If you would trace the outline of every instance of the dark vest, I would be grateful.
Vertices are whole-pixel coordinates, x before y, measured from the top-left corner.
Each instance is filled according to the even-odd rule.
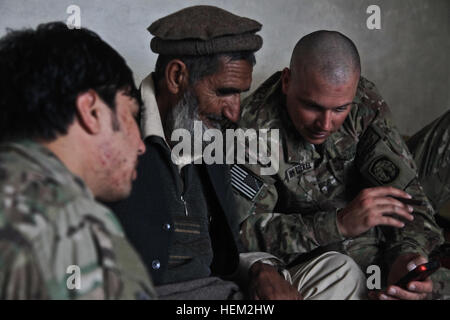
[[[230,187],[230,179],[227,165],[189,165],[183,168],[181,177],[176,165],[171,161],[170,150],[161,138],[152,136],[145,140],[147,152],[139,158],[138,176],[133,185],[132,193],[128,199],[108,205],[118,217],[128,238],[141,256],[156,285],[190,280],[212,275],[225,276],[234,272],[238,264],[238,247],[242,249],[238,236],[239,230],[234,208],[234,197]]]

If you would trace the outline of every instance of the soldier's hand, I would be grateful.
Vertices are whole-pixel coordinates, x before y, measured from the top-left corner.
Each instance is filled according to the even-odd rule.
[[[368,295],[371,299],[390,300],[421,300],[426,299],[428,294],[432,292],[433,288],[432,280],[429,277],[422,281],[412,281],[408,284],[406,289],[393,285],[395,283],[408,272],[414,269],[418,265],[428,262],[427,259],[419,255],[410,253],[412,254],[406,254],[399,256],[393,264],[389,273],[388,282],[389,286],[385,290],[372,292]]]
[[[344,237],[354,237],[359,235],[378,225],[386,225],[400,228],[404,227],[404,223],[397,218],[400,216],[411,221],[415,218],[411,215],[413,208],[391,197],[393,196],[411,199],[410,195],[403,191],[392,187],[376,187],[362,190],[354,200],[346,207],[338,212],[337,217],[337,225],[340,232]]]
[[[256,262],[251,268],[249,272],[250,278],[249,290],[250,298],[257,300],[302,300],[302,297],[298,291],[287,281],[279,274],[276,268],[267,264]]]

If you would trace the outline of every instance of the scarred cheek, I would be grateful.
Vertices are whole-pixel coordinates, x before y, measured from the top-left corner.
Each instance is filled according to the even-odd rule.
[[[111,162],[111,158],[112,160],[114,158],[113,153],[111,150],[111,148],[110,143],[104,143],[99,146],[100,154],[100,164],[104,167],[108,166]]]
[[[120,174],[114,174],[113,177],[113,185],[119,187],[125,183],[129,183],[130,179],[130,173],[129,175],[126,171],[120,170],[117,171],[119,172],[116,172]]]
[[[119,151],[111,147],[111,143],[107,143],[100,145],[99,150],[100,148],[101,155],[100,159],[100,163],[103,168],[109,172],[115,171],[120,169],[126,165],[128,161],[126,157]]]
[[[110,181],[111,184],[116,190],[121,189],[127,186],[131,181],[135,179],[135,174],[136,176],[135,170],[130,170],[126,159],[122,159],[121,161],[117,162],[116,163],[109,171]]]

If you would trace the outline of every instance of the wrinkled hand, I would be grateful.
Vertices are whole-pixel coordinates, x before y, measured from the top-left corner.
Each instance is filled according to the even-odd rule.
[[[249,288],[250,298],[257,300],[302,300],[302,297],[298,291],[287,281],[279,274],[275,267],[257,261],[250,269],[249,273],[250,277],[250,283]]]
[[[337,225],[340,232],[344,237],[354,237],[359,235],[378,225],[386,225],[400,228],[404,227],[404,223],[400,221],[396,216],[389,216],[393,214],[403,217],[411,222],[414,218],[412,214],[413,208],[389,196],[394,196],[411,199],[411,196],[402,190],[391,187],[376,187],[362,190],[354,200],[350,202],[348,206],[337,213]]]
[[[398,257],[392,266],[388,278],[388,283],[389,285],[386,290],[369,292],[369,298],[373,299],[390,300],[421,300],[426,299],[428,294],[432,292],[433,284],[429,277],[422,281],[411,281],[407,286],[408,289],[404,289],[394,285],[392,285],[402,277],[419,265],[428,262],[427,259],[417,254],[411,254],[405,254]]]

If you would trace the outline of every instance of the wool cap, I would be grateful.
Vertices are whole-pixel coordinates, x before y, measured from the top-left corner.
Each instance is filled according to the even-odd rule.
[[[212,6],[201,5],[189,7],[176,12],[160,19],[151,24],[148,30],[154,37],[151,41],[151,50],[156,53],[166,55],[207,55],[219,53],[242,51],[258,51],[262,46],[263,41],[261,37],[255,33],[261,30],[262,26],[259,22],[245,17],[240,17],[220,8]]]

